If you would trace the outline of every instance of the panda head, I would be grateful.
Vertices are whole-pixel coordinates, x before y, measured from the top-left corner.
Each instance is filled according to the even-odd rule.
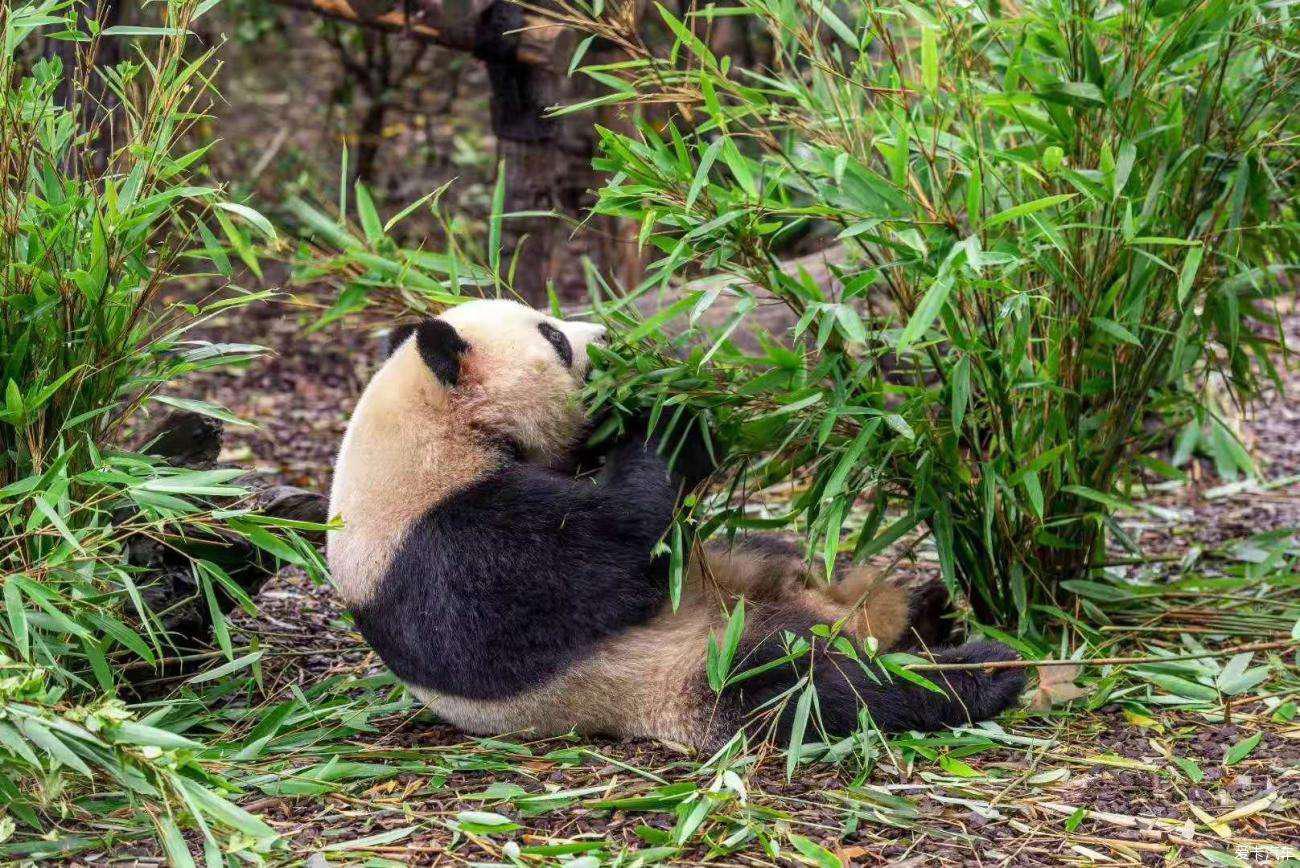
[[[510,300],[485,299],[463,303],[434,318],[401,327],[392,334],[391,345],[396,347],[384,368],[397,367],[406,386],[406,397],[453,426],[506,444],[530,461],[554,463],[571,450],[585,430],[586,416],[579,399],[590,365],[587,346],[602,339],[605,326],[557,319]]]

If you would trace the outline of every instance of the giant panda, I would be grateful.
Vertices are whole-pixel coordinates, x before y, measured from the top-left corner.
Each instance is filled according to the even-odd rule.
[[[654,552],[671,524],[679,496],[709,469],[679,452],[676,472],[643,432],[612,445],[596,479],[575,478],[572,463],[590,430],[579,398],[588,368],[588,345],[602,338],[601,326],[561,320],[507,300],[474,300],[396,333],[395,348],[362,392],[339,450],[331,494],[330,513],[342,522],[328,534],[327,556],[332,576],[361,633],[385,664],[441,718],[469,733],[599,734],[650,738],[709,750],[745,728],[763,737],[788,735],[793,716],[792,688],[808,675],[817,689],[816,725],[828,736],[854,732],[864,707],[873,725],[885,731],[928,730],[994,716],[1015,702],[1024,684],[1018,668],[943,672],[944,695],[904,681],[831,648],[812,628],[843,620],[843,631],[857,643],[871,635],[883,650],[898,645],[908,627],[909,593],[854,570],[831,585],[809,583],[797,553],[765,539],[695,548],[677,610],[669,603],[666,559]],[[708,683],[706,661],[710,632],[722,633],[728,605],[745,597],[747,621],[731,672],[758,672],[715,693]],[[981,642],[934,653],[940,662],[981,663],[1015,658],[1004,645]],[[811,652],[792,656],[790,641],[809,640]]]

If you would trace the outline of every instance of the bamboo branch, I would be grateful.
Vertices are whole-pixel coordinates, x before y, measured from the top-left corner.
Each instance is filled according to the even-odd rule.
[[[573,46],[572,39],[563,39],[565,27],[505,0],[273,0],[275,4],[312,13],[323,17],[381,30],[404,33],[415,39],[450,49],[471,52],[485,60],[501,60],[504,51],[512,61],[526,66],[547,67],[563,73]]]
[[[474,48],[475,23],[482,11],[490,5],[490,0],[470,0],[455,18],[448,15],[442,0],[305,0],[273,0],[276,4],[313,13],[325,17],[383,30],[408,33],[412,36],[449,48],[468,51]]]
[[[902,667],[912,672],[1010,669],[1036,667],[1071,666],[1140,665],[1233,656],[1242,653],[1293,648],[1300,648],[1300,639],[1288,639],[1271,642],[1255,643],[1217,651],[1161,657],[1156,656],[1042,660],[1027,660],[1023,659],[972,663],[940,663],[906,664]]]

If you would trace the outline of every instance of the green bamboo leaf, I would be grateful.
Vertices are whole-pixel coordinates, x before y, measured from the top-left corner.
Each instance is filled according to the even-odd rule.
[[[354,186],[354,193],[358,216],[365,236],[372,248],[383,238],[382,222],[369,192],[365,185],[359,179]]]
[[[118,723],[111,728],[108,735],[114,743],[153,746],[165,749],[181,749],[200,750],[204,747],[201,743],[172,732],[132,721],[126,720]]]
[[[751,198],[757,198],[759,194],[758,188],[751,170],[749,159],[742,154],[731,136],[723,136],[723,144],[721,152],[723,160],[747,196]]]
[[[1064,163],[1064,152],[1062,148],[1055,145],[1044,148],[1041,160],[1044,170],[1049,174],[1053,173]]]
[[[227,202],[216,202],[215,207],[239,216],[259,231],[267,238],[273,240],[277,237],[274,227],[267,218],[251,207],[237,203]]]
[[[80,542],[54,507],[47,503],[43,495],[38,495],[32,499],[34,506],[56,529],[66,542],[75,550],[84,554],[85,551]]]
[[[1224,765],[1235,765],[1250,756],[1260,743],[1263,733],[1257,732],[1232,746],[1225,754]]]
[[[837,14],[822,0],[810,0],[810,4],[821,20],[842,40],[850,46],[857,48],[860,44],[861,40]]]
[[[420,826],[405,826],[363,837],[333,842],[321,848],[322,852],[341,852],[355,850],[363,850],[390,845],[405,839],[418,830]],[[505,824],[475,823],[468,817],[482,813],[484,817],[499,817],[500,815],[468,811],[461,814],[468,816],[463,821],[458,814],[458,824],[467,823],[477,826],[489,825],[493,828],[497,828]]]
[[[986,230],[994,228],[1005,223],[1057,206],[1074,198],[1077,194],[1069,193],[1067,194],[1055,194],[1017,205],[1007,209],[989,218],[982,227]]]
[[[937,94],[939,76],[938,67],[937,37],[935,28],[924,25],[921,29],[921,66],[923,86],[927,94],[933,97]]]
[[[843,868],[843,862],[833,853],[806,837],[792,833],[789,835],[792,846],[803,856],[819,868]]]
[[[1194,284],[1204,253],[1204,245],[1200,244],[1189,249],[1179,274],[1178,287],[1178,301],[1180,306],[1185,306]]]
[[[183,36],[192,32],[182,28],[134,25],[116,25],[101,30],[102,36],[119,37],[168,37]]]
[[[500,274],[502,249],[501,244],[503,214],[504,210],[506,174],[504,160],[498,162],[497,169],[497,178],[494,186],[488,223],[488,247],[489,267],[494,277]]]
[[[745,626],[745,615],[744,598],[740,597],[737,601],[730,614],[724,634],[720,642],[711,634],[709,647],[710,663],[708,674],[711,688],[716,692],[720,692],[725,685]]]
[[[28,763],[32,768],[40,768],[42,764],[33,750],[30,741],[9,723],[4,721],[0,721],[0,744],[11,753],[14,757],[19,758]]]
[[[679,847],[689,842],[712,811],[713,803],[708,797],[699,796],[696,800],[690,811],[683,815],[673,833],[672,839]]]
[[[866,544],[860,543],[860,549],[853,554],[855,561],[860,563],[873,556],[899,540],[917,526],[922,520],[921,514],[914,512],[909,512],[892,523],[886,530]]]
[[[185,683],[191,685],[221,679],[233,673],[248,667],[259,661],[265,652],[263,648],[229,661],[217,667],[200,673],[186,680]]]
[[[679,299],[671,305],[661,310],[634,328],[622,335],[622,341],[631,344],[641,340],[655,332],[663,325],[695,307],[704,296],[705,292],[701,290],[689,294]]]
[[[788,780],[792,779],[799,760],[806,728],[811,709],[812,700],[815,693],[815,685],[810,681],[803,689],[798,698],[791,724],[790,736],[787,748],[786,759],[786,775]]]
[[[1044,516],[1046,507],[1044,494],[1036,471],[1031,470],[1023,474],[1021,482],[1029,499],[1031,508],[1037,518],[1041,520]]]
[[[19,721],[19,728],[30,741],[41,748],[47,755],[62,764],[77,771],[90,780],[95,776],[89,766],[66,744],[42,723],[29,718]]]
[[[1188,699],[1206,701],[1214,701],[1218,699],[1218,694],[1215,689],[1176,675],[1163,672],[1141,670],[1135,668],[1134,672],[1144,679],[1176,696]]]
[[[720,136],[711,143],[702,156],[688,193],[684,207],[687,212],[691,209],[698,195],[707,183],[709,171],[723,146],[725,137]]]
[[[1123,342],[1138,346],[1142,345],[1140,339],[1128,329],[1122,325],[1110,319],[1094,315],[1090,320],[1093,325],[1102,331]]]
[[[578,45],[570,61],[566,74],[571,77],[590,47],[596,36],[593,34],[584,38]]]
[[[152,395],[151,399],[161,403],[214,418],[233,425],[252,427],[252,423],[241,419],[221,407],[204,401],[164,395]]]
[[[912,441],[916,439],[915,432],[905,418],[899,414],[895,413],[889,413],[880,415],[886,425],[908,441]]]
[[[835,317],[848,340],[857,343],[865,343],[867,339],[866,329],[857,312],[850,306],[843,303],[830,305]]]
[[[503,834],[523,828],[507,817],[494,812],[468,810],[459,812],[456,816],[456,826],[463,831],[488,835]]]
[[[1197,763],[1193,759],[1179,756],[1175,756],[1171,759],[1187,779],[1194,783],[1200,783],[1204,778],[1204,772]]]
[[[939,756],[939,763],[945,772],[960,778],[976,778],[983,777],[983,774],[968,764],[953,756],[945,753]]]
[[[908,664],[924,663],[928,662],[912,655],[900,652],[896,652],[876,658],[881,667],[893,676],[945,697],[948,695],[944,689],[932,680],[921,674],[906,668]]]
[[[157,820],[160,836],[170,865],[174,868],[194,868],[195,863],[181,831],[173,819],[169,816],[161,816]]]
[[[252,814],[227,800],[201,784],[173,772],[170,776],[173,785],[184,791],[205,815],[222,824],[248,835],[265,846],[279,837],[277,833],[260,819]]]
[[[983,194],[981,160],[977,158],[971,166],[967,181],[966,198],[967,217],[973,227],[977,228],[982,224]]]
[[[659,12],[662,19],[680,43],[686,46],[690,52],[703,62],[710,70],[718,70],[718,64],[715,56],[699,38],[661,3],[656,2],[655,7]]]
[[[1077,81],[1053,82],[1037,94],[1044,100],[1053,103],[1086,107],[1105,105],[1105,96],[1099,87],[1091,82]]]
[[[953,368],[951,379],[950,415],[953,432],[960,433],[970,399],[971,380],[971,365],[969,356],[963,354]]]
[[[6,581],[3,586],[3,594],[7,617],[10,627],[12,640],[24,660],[30,659],[30,649],[27,614],[20,586],[16,581]]]
[[[395,226],[402,222],[409,215],[422,206],[428,203],[431,210],[435,210],[440,199],[451,186],[452,182],[448,181],[412,202],[384,223],[380,234],[386,234]]]
[[[954,278],[950,275],[945,275],[933,281],[909,319],[898,339],[896,351],[900,355],[927,331],[938,316],[954,285]]]
[[[669,578],[670,599],[673,611],[677,611],[680,604],[682,590],[684,583],[686,558],[684,538],[681,521],[673,523],[670,553]]]
[[[292,546],[280,537],[260,527],[253,526],[241,529],[247,539],[259,548],[271,554],[281,561],[300,566],[305,566],[305,562],[301,554]]]
[[[1079,485],[1069,485],[1062,488],[1063,492],[1070,493],[1102,505],[1114,511],[1120,511],[1128,507],[1128,504],[1121,500],[1088,487]]]

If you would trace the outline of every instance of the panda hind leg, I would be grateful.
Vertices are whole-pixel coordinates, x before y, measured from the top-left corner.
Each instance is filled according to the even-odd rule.
[[[847,607],[855,613],[849,629],[860,637],[875,636],[881,648],[933,648],[949,645],[953,637],[952,602],[947,590],[940,581],[934,580],[918,586],[906,586],[889,580],[866,568],[856,567],[847,571],[839,581],[827,587],[827,595],[837,604]]]
[[[712,540],[704,545],[703,585],[727,598],[744,597],[754,601],[777,602],[796,596],[808,582],[808,575],[799,549],[776,536],[748,536],[731,543],[725,540]]]
[[[951,600],[941,582],[934,581],[915,588],[892,582],[867,567],[852,567],[840,572],[835,582],[827,584],[806,567],[800,547],[771,534],[742,537],[730,544],[720,539],[705,544],[705,585],[728,600],[743,596],[752,601],[767,603],[795,603],[832,621],[847,617],[847,632],[860,639],[873,636],[881,649],[904,647],[939,647],[949,644],[952,637]]]
[[[913,590],[911,597],[910,625],[903,644],[907,647],[935,648],[954,644],[955,612],[951,596],[941,581],[935,579]]]

